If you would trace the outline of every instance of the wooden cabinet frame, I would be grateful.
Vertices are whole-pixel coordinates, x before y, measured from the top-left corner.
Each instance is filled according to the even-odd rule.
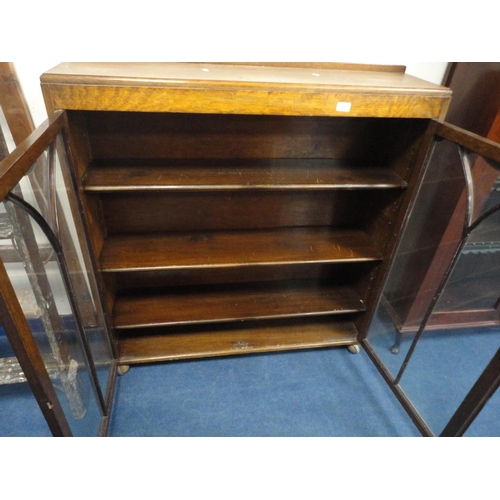
[[[408,76],[401,67],[315,65],[171,64],[62,64],[41,76],[48,111],[66,109],[77,180],[95,259],[99,264],[104,297],[115,328],[120,364],[277,350],[356,344],[366,333],[374,299],[418,175],[418,157],[429,119],[445,115],[450,96],[449,90]]]
[[[73,63],[59,65],[40,77],[47,109],[65,123],[72,179],[78,196],[76,206],[84,218],[91,258],[119,365],[293,349],[364,345],[423,434],[429,431],[372,353],[366,335],[426,161],[435,134],[470,145],[486,155],[498,155],[497,147],[439,121],[445,116],[451,96],[449,89],[405,75],[404,68],[320,63],[249,63],[107,64]],[[2,197],[20,180],[3,162],[2,171]]]

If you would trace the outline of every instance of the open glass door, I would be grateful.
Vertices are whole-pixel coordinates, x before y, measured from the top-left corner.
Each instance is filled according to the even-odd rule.
[[[88,250],[86,232],[76,197],[66,139],[65,112],[56,112],[0,164],[0,216],[1,220],[0,259],[0,279],[1,283],[0,318],[14,355],[11,361],[10,371],[18,383],[28,382],[53,435],[95,436],[106,434],[114,387],[116,364],[96,281],[95,267]]]
[[[393,256],[364,345],[381,372],[424,435],[462,435],[499,385],[494,375],[500,364],[494,362],[500,341],[500,145],[436,120],[431,131],[434,137],[418,189],[414,197]],[[484,371],[489,366],[489,378],[484,378]]]

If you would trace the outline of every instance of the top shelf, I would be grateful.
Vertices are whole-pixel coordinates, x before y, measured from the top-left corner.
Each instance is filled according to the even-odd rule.
[[[42,82],[54,82],[137,86],[188,87],[220,88],[224,87],[249,88],[257,86],[284,89],[299,88],[303,90],[313,89],[332,90],[343,92],[366,92],[410,94],[427,94],[434,97],[445,97],[452,94],[448,88],[406,74],[404,66],[322,63],[232,63],[63,63],[41,75]]]
[[[109,192],[130,191],[165,190],[222,190],[269,189],[276,190],[299,189],[315,190],[322,189],[381,189],[402,188],[407,185],[395,172],[387,168],[365,167],[351,167],[338,164],[335,160],[307,159],[271,159],[267,160],[170,160],[152,161],[138,160],[134,161],[116,160],[94,162],[90,167],[84,179],[85,191]]]

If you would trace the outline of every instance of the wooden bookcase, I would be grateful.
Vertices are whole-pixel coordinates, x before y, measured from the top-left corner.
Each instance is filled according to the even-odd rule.
[[[402,67],[386,67],[303,63],[290,64],[232,63],[104,64],[73,63],[60,65],[41,76],[42,86],[48,111],[65,110],[74,177],[79,193],[78,207],[83,212],[107,314],[113,326],[120,364],[294,349],[355,345],[364,337],[424,159],[431,119],[444,117],[452,93],[448,89],[408,76]]]

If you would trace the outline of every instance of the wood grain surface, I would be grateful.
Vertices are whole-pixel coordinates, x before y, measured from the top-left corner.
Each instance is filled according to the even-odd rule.
[[[113,322],[116,328],[121,329],[167,325],[261,319],[268,318],[296,317],[337,314],[344,314],[361,311],[366,308],[352,288],[345,287],[319,286],[316,282],[294,282],[190,287],[175,287],[156,293],[118,296],[115,305]]]
[[[364,190],[318,191],[294,191],[290,190],[278,191],[265,190],[261,191],[242,190],[237,193],[231,191],[185,192],[172,192],[168,194],[153,191],[144,196],[140,192],[118,193],[110,193],[101,197],[102,212],[108,234],[114,234],[127,232],[142,233],[152,232],[236,230],[314,226],[359,227],[366,223],[367,219],[376,215],[382,205],[386,204],[392,198],[389,189],[379,193]]]
[[[320,348],[355,344],[357,335],[357,330],[349,319],[344,320],[320,317],[303,320],[275,320],[271,322],[253,322],[218,324],[199,327],[177,327],[173,329],[161,329],[148,334],[144,333],[132,336],[122,336],[120,341],[119,364],[128,364],[183,359],[212,356],[234,355],[295,349]]]
[[[451,96],[449,89],[418,79],[400,71],[369,71],[322,68],[324,69],[295,67],[198,63],[64,63],[41,75],[41,82],[48,109],[80,109],[95,110],[209,113],[225,113],[336,116],[382,116],[428,118],[439,117]],[[347,112],[338,107],[339,103],[348,102],[352,105]]]
[[[139,87],[155,86],[185,88],[198,86],[209,90],[223,86],[227,88],[237,88],[255,86],[260,89],[266,89],[273,85],[278,88],[299,88],[303,91],[313,88],[328,90],[337,89],[345,91],[367,90],[382,93],[403,93],[424,94],[438,96],[449,96],[451,92],[447,88],[416,78],[401,71],[401,67],[391,68],[397,71],[386,71],[387,67],[380,66],[381,71],[373,71],[373,65],[365,72],[363,64],[340,68],[321,68],[299,67],[295,65],[283,66],[279,65],[200,63],[63,63],[45,72],[41,78],[42,83],[46,83],[120,85],[128,87]]]
[[[166,190],[214,190],[271,189],[383,189],[404,187],[405,183],[389,168],[348,167],[333,160],[309,159],[272,159],[266,160],[168,160],[148,162],[118,160],[114,162],[97,162],[90,167],[84,180],[85,190],[95,192]]]
[[[234,267],[250,265],[278,265],[312,263],[357,262],[377,260],[383,257],[362,231],[334,231],[329,228],[292,228],[286,229],[255,231],[213,232],[137,235],[117,235],[106,240],[101,256],[101,269],[105,272],[124,272],[173,269]]]

